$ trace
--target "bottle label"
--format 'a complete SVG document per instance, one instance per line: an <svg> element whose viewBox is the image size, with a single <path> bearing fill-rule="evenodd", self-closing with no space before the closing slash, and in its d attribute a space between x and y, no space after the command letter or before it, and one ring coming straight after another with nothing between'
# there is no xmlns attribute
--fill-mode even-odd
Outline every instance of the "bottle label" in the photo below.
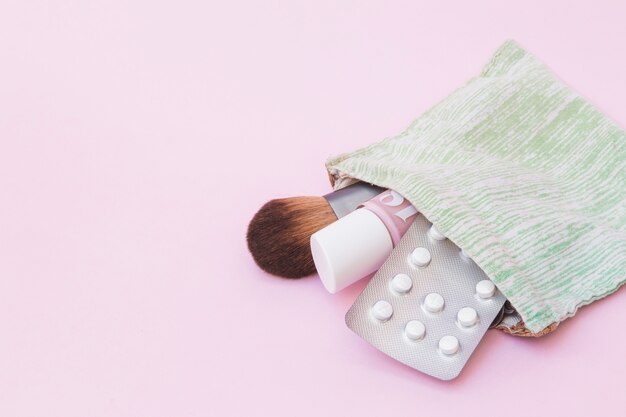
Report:
<svg viewBox="0 0 626 417"><path fill-rule="evenodd" d="M414 206L406 199L394 190L388 190L364 203L362 206L371 211L378 216L385 225L389 232L394 246L395 247L414 220L418 212Z"/></svg>

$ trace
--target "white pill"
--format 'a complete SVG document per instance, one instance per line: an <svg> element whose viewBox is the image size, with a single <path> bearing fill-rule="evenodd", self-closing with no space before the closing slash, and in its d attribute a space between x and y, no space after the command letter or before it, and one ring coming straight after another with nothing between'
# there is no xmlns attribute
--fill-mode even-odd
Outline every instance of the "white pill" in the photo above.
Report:
<svg viewBox="0 0 626 417"><path fill-rule="evenodd" d="M424 337L425 333L425 325L420 321L416 320L412 320L407 323L405 327L405 333L408 338L412 340L420 340Z"/></svg>
<svg viewBox="0 0 626 417"><path fill-rule="evenodd" d="M430 293L425 297L424 302L424 308L428 311L432 313L436 313L442 311L444 306L444 299L440 294L436 293Z"/></svg>
<svg viewBox="0 0 626 417"><path fill-rule="evenodd" d="M461 326L465 327L469 327L473 326L477 323L478 319L478 315L475 309L468 307L464 307L458 311L457 316L458 321Z"/></svg>
<svg viewBox="0 0 626 417"><path fill-rule="evenodd" d="M397 292L402 294L406 293L410 291L412 287L412 280L407 274L401 273L395 276L391 281L391 286L393 290Z"/></svg>
<svg viewBox="0 0 626 417"><path fill-rule="evenodd" d="M467 252L465 250L461 249L460 254L461 257L466 260L471 260L471 258Z"/></svg>
<svg viewBox="0 0 626 417"><path fill-rule="evenodd" d="M458 352L459 346L459 342L457 338L453 336L448 335L441 338L439 342L439 348L441 352L447 355L452 355Z"/></svg>
<svg viewBox="0 0 626 417"><path fill-rule="evenodd" d="M393 314L393 309L390 303L381 299L380 301L376 302L372 308L372 314L377 320L382 321L387 321Z"/></svg>
<svg viewBox="0 0 626 417"><path fill-rule="evenodd" d="M482 280L476 284L476 292L479 297L483 299L487 299L492 297L495 293L496 288L494 283L489 280Z"/></svg>
<svg viewBox="0 0 626 417"><path fill-rule="evenodd" d="M440 241L442 241L446 239L446 236L441 233L434 225L431 225L430 232L430 236L434 239Z"/></svg>
<svg viewBox="0 0 626 417"><path fill-rule="evenodd" d="M421 247L417 247L419 248L414 249L410 256L411 262L415 265L419 267L424 267L429 264L431 260L431 255L427 248Z"/></svg>

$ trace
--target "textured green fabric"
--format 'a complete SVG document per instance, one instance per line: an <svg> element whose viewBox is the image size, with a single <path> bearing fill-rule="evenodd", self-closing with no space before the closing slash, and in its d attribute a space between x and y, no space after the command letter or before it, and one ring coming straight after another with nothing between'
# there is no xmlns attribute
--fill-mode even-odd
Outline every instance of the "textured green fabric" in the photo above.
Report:
<svg viewBox="0 0 626 417"><path fill-rule="evenodd" d="M449 238L471 255L517 309L529 330L535 333L574 314L578 308L614 292L626 279L626 133L560 81L541 63L510 40L497 51L482 73L415 120L404 133L368 147L327 161L327 168L336 181L335 188L341 188L355 178L398 191L406 197Z"/></svg>

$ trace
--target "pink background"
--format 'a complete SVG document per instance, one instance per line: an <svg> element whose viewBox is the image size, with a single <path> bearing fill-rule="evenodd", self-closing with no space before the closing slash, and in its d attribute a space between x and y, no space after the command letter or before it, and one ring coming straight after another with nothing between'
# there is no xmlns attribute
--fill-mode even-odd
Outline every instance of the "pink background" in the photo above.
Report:
<svg viewBox="0 0 626 417"><path fill-rule="evenodd" d="M262 203L277 196L320 195L330 190L323 163L328 156L366 145L404 130L411 120L477 73L493 52L507 37L516 39L617 122L626 126L626 8L623 2L595 1L585 4L566 1L424 3L368 1L275 2L3 0L0 13L0 416L180 416L481 415L617 416L625 414L626 290L582 310L555 334L540 340L523 340L492 330L459 379L442 383L399 364L370 347L345 327L343 316L364 284L333 296L325 292L317 277L292 282L265 275L252 262L243 239L248 221Z"/></svg>

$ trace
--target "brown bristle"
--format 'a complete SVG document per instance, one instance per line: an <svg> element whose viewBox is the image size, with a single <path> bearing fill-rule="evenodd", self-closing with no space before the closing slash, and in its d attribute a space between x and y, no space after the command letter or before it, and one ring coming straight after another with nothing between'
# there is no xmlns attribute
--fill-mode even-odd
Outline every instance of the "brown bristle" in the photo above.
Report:
<svg viewBox="0 0 626 417"><path fill-rule="evenodd" d="M248 248L259 267L271 274L287 278L300 278L316 272L310 248L310 238L312 234L336 220L336 215L324 197L296 197L272 200L265 204L253 217L248 227L247 236Z"/></svg>

